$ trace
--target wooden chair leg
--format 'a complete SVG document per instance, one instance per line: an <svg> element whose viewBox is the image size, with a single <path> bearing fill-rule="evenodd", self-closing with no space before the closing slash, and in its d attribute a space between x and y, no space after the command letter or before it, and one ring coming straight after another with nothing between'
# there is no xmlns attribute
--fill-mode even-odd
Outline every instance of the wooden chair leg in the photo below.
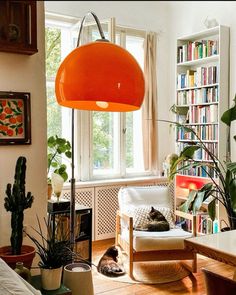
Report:
<svg viewBox="0 0 236 295"><path fill-rule="evenodd" d="M194 252L193 255L194 255L192 260L190 265L189 262L187 264L186 261L180 261L181 264L188 270L192 273L196 273L197 271L197 256Z"/></svg>
<svg viewBox="0 0 236 295"><path fill-rule="evenodd" d="M129 277L133 279L134 278L133 273L133 254L131 257L129 254L129 268L128 275L131 276Z"/></svg>
<svg viewBox="0 0 236 295"><path fill-rule="evenodd" d="M120 217L117 213L116 218L116 230L115 241L115 245L118 246L118 236L120 233Z"/></svg>
<svg viewBox="0 0 236 295"><path fill-rule="evenodd" d="M192 263L192 272L195 273L197 272L197 254L195 253L193 254L194 256Z"/></svg>

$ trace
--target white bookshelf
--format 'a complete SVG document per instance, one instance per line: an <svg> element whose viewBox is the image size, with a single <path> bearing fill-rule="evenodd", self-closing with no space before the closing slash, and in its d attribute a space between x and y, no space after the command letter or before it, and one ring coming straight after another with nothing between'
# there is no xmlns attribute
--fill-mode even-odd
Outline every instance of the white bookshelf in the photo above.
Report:
<svg viewBox="0 0 236 295"><path fill-rule="evenodd" d="M226 127L220 119L224 111L228 109L229 103L228 92L229 84L229 27L220 26L177 38L176 47L176 96L175 105L181 109L182 116L177 115L177 121L185 124L195 129L202 139L213 150L222 162L227 154L226 145L227 138ZM178 155L185 145L197 141L193 138L189 138L185 133L177 130L176 135L176 151ZM187 176L193 176L199 179L203 178L207 178L207 175L199 173L202 171L187 170L183 173ZM199 153L198 161L209 163L211 161L204 157L204 153ZM224 217L223 209L218 206L218 217ZM177 195L176 203L180 203L182 196Z"/></svg>

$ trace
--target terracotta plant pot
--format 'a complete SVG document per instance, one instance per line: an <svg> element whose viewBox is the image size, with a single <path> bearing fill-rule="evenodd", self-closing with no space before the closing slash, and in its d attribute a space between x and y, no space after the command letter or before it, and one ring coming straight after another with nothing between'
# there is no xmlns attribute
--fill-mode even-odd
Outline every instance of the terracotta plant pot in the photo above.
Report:
<svg viewBox="0 0 236 295"><path fill-rule="evenodd" d="M41 272L42 288L45 290L55 290L60 288L61 283L62 271L63 267L62 266L59 268L54 269L50 269L40 268Z"/></svg>
<svg viewBox="0 0 236 295"><path fill-rule="evenodd" d="M11 246L6 246L0 247L0 258L1 258L13 269L15 269L16 265L16 262L23 262L24 266L30 269L32 265L32 263L36 253L35 248L32 246L26 245L22 245L21 254L19 255L12 255L11 252Z"/></svg>

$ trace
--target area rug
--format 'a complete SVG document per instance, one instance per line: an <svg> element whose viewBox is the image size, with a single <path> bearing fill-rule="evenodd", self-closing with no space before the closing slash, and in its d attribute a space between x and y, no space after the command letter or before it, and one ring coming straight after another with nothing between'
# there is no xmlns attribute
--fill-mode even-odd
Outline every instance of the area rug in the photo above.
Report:
<svg viewBox="0 0 236 295"><path fill-rule="evenodd" d="M162 262L134 262L134 280L129 277L127 273L124 275L119 277L113 278L108 277L101 274L97 272L96 268L93 268L93 275L103 279L114 280L118 282L131 283L154 284L167 283L175 281L180 280L186 277L190 274L190 271L185 268L179 261L166 261ZM123 266L126 271L128 270L128 260L126 255L120 253L119 258L119 264ZM95 261L96 266L99 261Z"/></svg>

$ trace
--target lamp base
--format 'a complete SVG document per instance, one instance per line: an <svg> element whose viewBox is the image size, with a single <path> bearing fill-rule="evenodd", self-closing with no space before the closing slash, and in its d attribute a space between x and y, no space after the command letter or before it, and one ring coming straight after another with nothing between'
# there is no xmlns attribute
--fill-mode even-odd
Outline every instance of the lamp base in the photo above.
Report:
<svg viewBox="0 0 236 295"><path fill-rule="evenodd" d="M63 284L70 288L72 292L72 294L78 294L78 291L80 295L94 295L91 267L89 265L82 263L71 263L73 264L69 264L64 267Z"/></svg>

